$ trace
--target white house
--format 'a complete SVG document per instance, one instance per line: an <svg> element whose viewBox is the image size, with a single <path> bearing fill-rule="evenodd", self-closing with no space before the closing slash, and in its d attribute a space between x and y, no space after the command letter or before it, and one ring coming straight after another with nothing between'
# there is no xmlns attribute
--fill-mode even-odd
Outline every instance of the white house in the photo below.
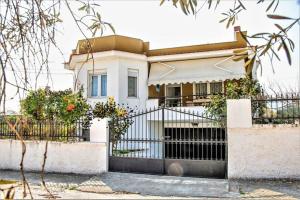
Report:
<svg viewBox="0 0 300 200"><path fill-rule="evenodd" d="M226 80L239 79L245 75L244 60L236 62L232 60L233 51L247 47L247 44L241 35L239 27L235 27L235 40L227 42L196 45L159 49L149 49L149 42L145 42L140 39L117 35L92 38L88 40L79 40L76 48L72 53L70 57L69 62L65 64L65 68L75 72L74 84L77 89L82 85L86 96L92 105L96 102L101 101L106 101L108 96L113 96L117 103L139 108L142 109L163 104L171 106L199 106L208 101L209 94L222 93L226 84Z"/></svg>
<svg viewBox="0 0 300 200"><path fill-rule="evenodd" d="M234 41L159 49L149 49L149 43L139 39L116 35L94 38L87 40L80 40L64 68L75 71L74 88L84 87L85 94L91 104L106 101L108 96L113 96L117 103L127 105L132 108L137 107L145 111L136 113L128 118L132 123L114 148L111 144L109 168L114 171L126 171L160 173L169 172L173 167L182 169L182 174L196 176L205 176L224 177L226 169L226 132L224 128L217 125L216 120L203 115L204 109L203 105L210 101L210 94L225 93L227 80L238 80L245 76L244 60L236 62L232 59L235 51L246 48L247 44L241 35L239 27L235 27Z"/></svg>

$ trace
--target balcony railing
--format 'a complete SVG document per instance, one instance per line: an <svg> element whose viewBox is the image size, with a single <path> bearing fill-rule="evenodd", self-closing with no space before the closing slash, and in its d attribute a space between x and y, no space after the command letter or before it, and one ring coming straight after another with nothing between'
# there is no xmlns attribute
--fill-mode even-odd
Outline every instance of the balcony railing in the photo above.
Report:
<svg viewBox="0 0 300 200"><path fill-rule="evenodd" d="M165 96L161 97L157 97L149 98L150 99L156 99L160 100L158 102L159 106L174 107L180 107L199 106L204 106L208 105L211 101L211 96L212 98L213 94L205 94L201 95L189 95L185 96L169 97Z"/></svg>

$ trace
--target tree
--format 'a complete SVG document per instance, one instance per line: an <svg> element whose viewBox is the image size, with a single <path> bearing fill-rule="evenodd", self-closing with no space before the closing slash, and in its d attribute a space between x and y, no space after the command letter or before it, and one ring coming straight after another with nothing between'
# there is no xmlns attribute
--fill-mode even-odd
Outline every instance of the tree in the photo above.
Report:
<svg viewBox="0 0 300 200"><path fill-rule="evenodd" d="M245 64L246 73L250 76L255 62L257 62L260 67L262 67L261 57L267 55L272 65L274 56L277 60L281 60L278 54L279 51L284 51L286 55L289 64L292 64L291 56L290 52L294 51L295 45L292 39L289 37L288 33L296 24L300 25L300 17L296 18L292 18L287 16L281 15L271 14L267 14L268 18L276 20L287 20L291 22L288 26L284 27L276 22L275 22L274 26L279 30L275 33L267 32L263 32L257 33L253 35L247 36L240 32L248 44L248 48L246 48L235 53L233 60L237 61L245 59L247 60ZM189 15L197 15L205 5L210 9L215 9L222 4L221 0L206 0L199 6L197 0L172 0L173 5L177 8L179 4L181 9L184 14ZM245 0L232 0L232 8L227 11L228 12L221 13L223 17L220 21L220 23L226 23L226 29L234 25L238 18L241 13L247 9L245 5ZM267 4L266 13L270 11L274 13L277 9L280 2L280 0L273 0L269 1L263 0L256 0L258 6L263 4ZM166 0L161 0L160 6L164 4Z"/></svg>
<svg viewBox="0 0 300 200"><path fill-rule="evenodd" d="M60 13L63 5L65 6L72 17L76 25L84 37L93 36L99 33L101 36L106 26L114 31L114 29L111 24L104 21L97 9L98 5L92 1L82 0L71 1L63 0L54 0L50 1L46 0L4 0L0 2L0 55L0 103L3 107L3 111L5 112L6 93L8 85L17 88L17 96L23 90L28 91L30 84L29 75L29 71L35 70L37 73L35 79L37 79L43 71L47 71L47 76L49 80L51 77L49 66L49 56L50 50L54 47L60 52L60 48L56 41L56 36L59 31L59 25L62 21ZM14 81L8 79L8 72L13 73ZM87 48L91 49L93 45L89 44ZM86 59L91 59L93 55L89 55Z"/></svg>

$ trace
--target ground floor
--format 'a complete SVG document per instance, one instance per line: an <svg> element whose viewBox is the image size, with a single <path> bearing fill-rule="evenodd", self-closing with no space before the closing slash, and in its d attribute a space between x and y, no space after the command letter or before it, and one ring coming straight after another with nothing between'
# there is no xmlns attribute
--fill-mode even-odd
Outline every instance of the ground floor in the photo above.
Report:
<svg viewBox="0 0 300 200"><path fill-rule="evenodd" d="M300 182L278 181L241 181L237 182L224 179L210 179L183 177L163 176L139 174L117 173L108 172L98 176L94 176L67 174L46 174L46 183L51 192L58 198L67 199L171 199L196 198L203 199L241 199L300 199ZM35 199L47 198L47 193L40 185L40 173L26 173L27 179L31 186L32 192ZM0 171L0 180L14 180L21 181L20 173L15 171ZM15 198L19 200L22 196L22 187L18 187ZM0 188L9 187L9 186L0 184Z"/></svg>

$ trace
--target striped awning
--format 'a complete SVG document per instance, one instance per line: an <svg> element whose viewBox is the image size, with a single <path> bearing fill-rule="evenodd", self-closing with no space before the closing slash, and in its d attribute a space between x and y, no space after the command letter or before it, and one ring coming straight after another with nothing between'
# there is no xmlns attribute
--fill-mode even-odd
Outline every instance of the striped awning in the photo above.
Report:
<svg viewBox="0 0 300 200"><path fill-rule="evenodd" d="M224 81L227 79L239 79L245 77L244 61L242 60L237 62L233 61L231 57L220 57L218 58L212 58L192 60L177 61L165 62L161 62L151 63L150 74L149 73L148 85L175 84L184 83L203 82L220 81Z"/></svg>

